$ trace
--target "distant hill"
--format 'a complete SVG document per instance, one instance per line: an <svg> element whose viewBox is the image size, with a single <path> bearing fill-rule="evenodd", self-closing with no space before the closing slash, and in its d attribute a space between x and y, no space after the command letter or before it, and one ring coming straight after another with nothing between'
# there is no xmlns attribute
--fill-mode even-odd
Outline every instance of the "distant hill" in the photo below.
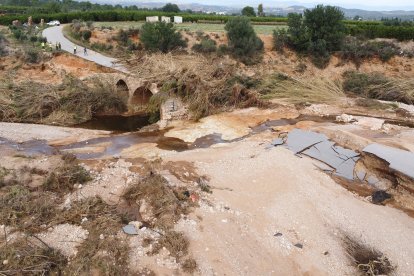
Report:
<svg viewBox="0 0 414 276"><path fill-rule="evenodd" d="M344 13L346 17L351 19L357 16L359 16L366 20L378 20L382 18L393 18L397 17L406 20L414 20L414 11L394 10L396 11L372 11L360 9L352 9L339 7ZM208 5L197 3L181 3L183 4L178 4L181 10L192 9L190 10L201 12L223 12L229 14L240 13L242 4L232 5L227 3L222 5ZM276 15L285 16L289 13L301 13L306 9L314 5L288 5L280 3L274 1L272 4L264 5L264 10L267 15ZM126 6L135 5L141 8L159 8L165 5L169 1L163 2L141 2L129 0L92 0L92 2L114 4L120 4ZM296 2L284 2L292 4ZM275 5L273 7L269 5Z"/></svg>

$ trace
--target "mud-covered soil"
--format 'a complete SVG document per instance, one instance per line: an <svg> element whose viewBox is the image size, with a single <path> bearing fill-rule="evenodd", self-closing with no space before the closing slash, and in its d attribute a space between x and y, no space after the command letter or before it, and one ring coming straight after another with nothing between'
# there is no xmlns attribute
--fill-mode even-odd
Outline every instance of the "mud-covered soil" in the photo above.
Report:
<svg viewBox="0 0 414 276"><path fill-rule="evenodd" d="M409 274L414 269L410 259L414 252L412 233L414 229L413 210L412 182L392 182L398 178L381 160L371 161L362 154L362 148L374 142L413 152L413 128L385 122L393 118L410 121L410 118L399 118L394 110L384 111L384 119L361 116L365 109L349 103L345 105L313 105L299 108L279 101L279 107L266 110L251 108L210 116L197 122L174 122L170 128L155 135L141 133L145 139L122 139L133 134L112 134L105 132L29 125L28 139L23 139L15 124L2 124L0 136L7 135L8 142L0 144L4 156L0 165L9 169L24 165L42 164L43 169L60 157L25 151L27 145L17 147L11 141L45 139L45 144L62 152L73 153L81 158L80 164L95 177L65 197L63 207L78 201L99 196L109 206L117 205L130 218L122 223L131 223L140 229L137 235L125 235L119 223L112 224L117 237L114 241L110 233L108 240L130 244L124 261L128 262L128 269L135 272L150 271L168 274L191 270L200 275L221 274L287 274L291 275L316 274L353 274L379 268L400 275ZM272 146L270 142L295 128L322 133L335 142L362 155L355 169L363 169L378 181L345 181L319 169L315 160L308 157L301 158L282 146ZM87 242L99 242L101 233L105 242L107 237L99 224L67 224L63 223L39 234L42 240L65 255L85 254L82 242L85 238L85 230L98 229ZM136 183L156 173L169 188L160 188L155 192L167 198L163 209L155 199L145 198L145 191L133 188ZM166 144L181 141L187 145L197 141L206 146L181 148L160 146L160 137L179 140L165 140ZM153 231L159 211L164 215L158 219L173 226L165 236ZM372 192L384 190L391 197L377 203ZM351 118L341 114L352 110L361 115ZM192 207L190 212L182 210L181 200ZM111 151L116 140L122 150ZM133 197L122 196L128 189ZM65 244L65 240L74 240L78 243ZM66 237L58 244L55 237ZM367 248L372 250L373 254L365 254ZM34 158L23 158L32 153ZM179 242L183 236L187 241Z"/></svg>

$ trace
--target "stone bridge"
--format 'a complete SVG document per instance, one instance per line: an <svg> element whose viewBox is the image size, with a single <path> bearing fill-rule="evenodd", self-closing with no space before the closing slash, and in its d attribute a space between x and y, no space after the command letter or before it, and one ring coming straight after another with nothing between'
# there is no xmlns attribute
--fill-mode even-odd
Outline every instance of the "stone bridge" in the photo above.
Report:
<svg viewBox="0 0 414 276"><path fill-rule="evenodd" d="M128 108L128 112L134 112L141 111L146 108L151 97L159 92L159 89L156 83L150 83L133 75L131 75L120 73L104 73L95 75L105 80L112 85L117 94L127 102ZM166 100L160 109L161 115L161 119L168 120L179 119L186 116L187 111L180 98L172 97Z"/></svg>
<svg viewBox="0 0 414 276"><path fill-rule="evenodd" d="M127 100L128 106L135 108L141 108L146 106L149 102L151 96L159 92L159 90L156 83L150 83L143 80L135 76L117 73L111 75L110 83L114 85L115 90L118 95Z"/></svg>

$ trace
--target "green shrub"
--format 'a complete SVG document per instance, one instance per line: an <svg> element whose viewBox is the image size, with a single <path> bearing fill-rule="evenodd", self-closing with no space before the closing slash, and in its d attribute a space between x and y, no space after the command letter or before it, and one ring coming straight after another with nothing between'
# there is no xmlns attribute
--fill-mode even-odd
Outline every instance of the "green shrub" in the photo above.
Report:
<svg viewBox="0 0 414 276"><path fill-rule="evenodd" d="M209 53L216 52L217 50L216 42L214 40L206 38L203 38L200 43L196 44L193 45L192 50L197 52L204 53Z"/></svg>
<svg viewBox="0 0 414 276"><path fill-rule="evenodd" d="M309 44L309 48L308 50L311 55L312 61L312 62L316 67L320 68L324 68L328 65L330 58L330 54L327 49L327 44L325 40L321 39L316 41Z"/></svg>
<svg viewBox="0 0 414 276"><path fill-rule="evenodd" d="M82 39L86 41L89 41L90 37L91 39L92 33L90 30L85 30L81 32Z"/></svg>
<svg viewBox="0 0 414 276"><path fill-rule="evenodd" d="M25 50L25 54L24 58L25 62L30 63L37 63L41 60L41 56L39 52L35 49L31 48Z"/></svg>
<svg viewBox="0 0 414 276"><path fill-rule="evenodd" d="M381 61L385 62L389 60L396 55L399 55L401 51L401 48L393 42L383 41L365 41L352 37L347 37L346 41L342 47L341 54L342 59L354 62L358 67L364 60L378 57Z"/></svg>
<svg viewBox="0 0 414 276"><path fill-rule="evenodd" d="M160 51L165 53L181 47L186 47L187 43L183 40L181 34L177 32L172 23L158 22L156 23L145 23L142 27L140 39L146 49L152 51Z"/></svg>
<svg viewBox="0 0 414 276"><path fill-rule="evenodd" d="M225 29L227 32L229 51L235 57L241 60L243 63L248 64L256 63L261 60L261 54L263 50L263 42L257 36L248 17L241 17L235 17L229 20L225 26Z"/></svg>
<svg viewBox="0 0 414 276"><path fill-rule="evenodd" d="M313 62L318 68L323 68L328 64L330 55L334 51L339 50L343 43L343 39L345 35L345 27L343 22L344 16L342 12L337 7L318 5L313 9L309 9L305 10L304 15L298 14L288 14L288 29L286 33L282 31L274 32L274 48L280 51L286 45L287 45L298 52L302 52L310 55Z"/></svg>
<svg viewBox="0 0 414 276"><path fill-rule="evenodd" d="M414 79L394 79L388 78L379 73L374 73L366 74L353 71L344 72L344 78L343 87L345 91L354 93L363 97L381 100L402 102L410 105L414 104Z"/></svg>
<svg viewBox="0 0 414 276"><path fill-rule="evenodd" d="M326 51L335 51L340 49L345 35L345 27L343 22L344 16L343 12L337 7L329 6L317 5L315 8L310 10L308 9L304 11L304 22L303 22L307 29L308 36L311 42L318 44L321 44L318 41L324 40L326 44Z"/></svg>
<svg viewBox="0 0 414 276"><path fill-rule="evenodd" d="M221 44L217 49L217 53L219 56L223 56L227 54L228 52L228 46L224 44Z"/></svg>
<svg viewBox="0 0 414 276"><path fill-rule="evenodd" d="M278 30L274 30L273 33L273 49L280 53L282 53L284 52L284 48L288 46L289 39L287 31L288 30L282 29Z"/></svg>
<svg viewBox="0 0 414 276"><path fill-rule="evenodd" d="M0 57L3 56L7 55L8 51L7 52L6 47L7 41L2 33L0 33Z"/></svg>

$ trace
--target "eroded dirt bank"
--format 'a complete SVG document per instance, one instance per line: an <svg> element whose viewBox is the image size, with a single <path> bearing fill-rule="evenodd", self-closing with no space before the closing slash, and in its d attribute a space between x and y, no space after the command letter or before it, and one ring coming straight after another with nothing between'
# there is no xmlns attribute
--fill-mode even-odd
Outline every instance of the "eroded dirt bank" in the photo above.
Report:
<svg viewBox="0 0 414 276"><path fill-rule="evenodd" d="M0 165L8 170L14 170L24 165L50 171L59 161L59 154L73 153L82 159L80 164L95 176L93 180L77 187L65 196L63 206L69 206L78 200L98 196L111 206L118 205L130 186L153 173L158 173L165 178L169 187L184 189L188 195L188 201L197 204L191 212L180 217L172 229L184 233L189 240L189 255L198 263L193 273L204 275L224 274L233 275L353 275L359 269L349 255L349 240L358 245L363 245L380 253L389 262L391 274L410 275L414 268L412 260L414 253L414 221L409 210L414 210L412 195L408 189L393 186L392 179L371 171L367 164L364 168L379 180L373 184L353 182L359 189L350 188L334 177L318 168L315 160L305 156L299 156L283 146L275 146L270 143L295 129L310 130L322 133L340 145L362 154L363 148L374 142L412 152L414 147L412 128L387 121L396 118L394 113L386 113L383 120L365 116L341 117L337 119L335 115L356 109L347 107L313 105L298 111L294 106L282 104L279 108L264 110L252 108L207 117L198 123L176 122L166 129L140 133L112 134L102 131L53 127L37 125L1 124L0 130L2 159ZM171 248L165 248L154 253L153 248L162 237L151 229L141 225L137 235L126 235L120 227L115 229L118 238L129 245L128 266L131 272L152 271L157 274L181 274L184 259L176 259ZM59 249L72 258L77 254L77 248L88 235L88 225L61 224L40 232L39 237L51 247ZM373 205L371 193L379 189L392 194L392 198ZM40 140L40 148L51 147L56 152L28 151L34 138ZM151 216L139 207L142 222ZM107 233L92 233L98 237L106 241ZM204 186L204 191L197 190L201 182ZM152 165L148 165L150 160L159 160Z"/></svg>

